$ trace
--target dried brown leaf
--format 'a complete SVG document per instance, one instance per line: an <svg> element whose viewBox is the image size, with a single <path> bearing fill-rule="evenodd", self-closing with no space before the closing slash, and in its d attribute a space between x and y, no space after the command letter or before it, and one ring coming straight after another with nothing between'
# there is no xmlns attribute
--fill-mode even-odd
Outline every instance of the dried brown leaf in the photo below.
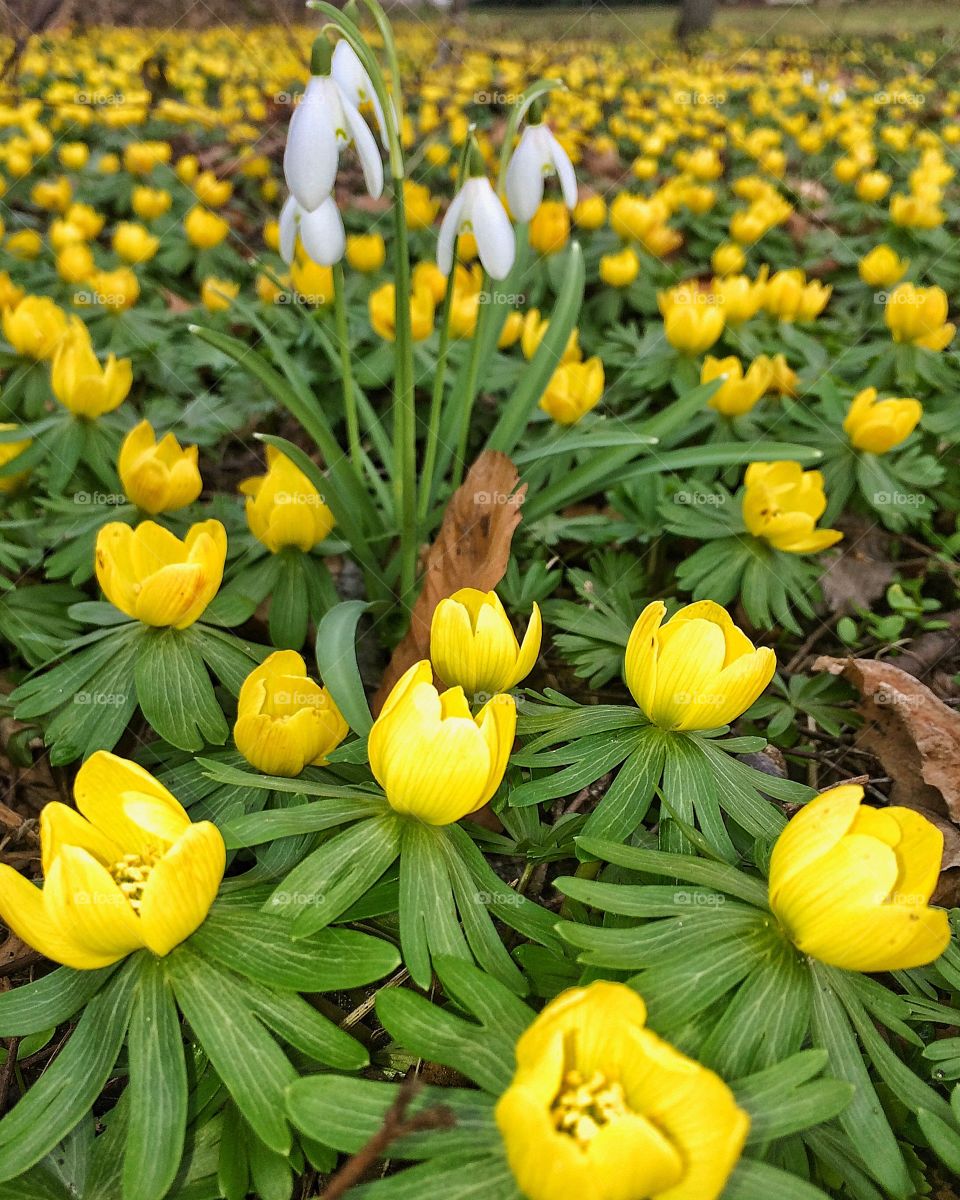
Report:
<svg viewBox="0 0 960 1200"><path fill-rule="evenodd" d="M960 824L960 715L947 706L924 684L892 663L865 659L840 659L823 656L814 661L814 670L843 676L859 691L861 699L858 707L866 722L857 739L858 743L878 758L892 781L891 796L894 803L917 809L930 809Z"/></svg>
<svg viewBox="0 0 960 1200"><path fill-rule="evenodd" d="M412 609L410 628L393 653L374 701L374 711L378 712L393 685L412 664L429 656L430 628L433 613L440 600L465 587L488 591L496 587L506 572L514 532L521 519L520 508L526 495L526 486L518 488L519 477L513 462L505 455L496 451L484 451L470 469L464 482L450 499L439 533L425 556L423 587Z"/></svg>

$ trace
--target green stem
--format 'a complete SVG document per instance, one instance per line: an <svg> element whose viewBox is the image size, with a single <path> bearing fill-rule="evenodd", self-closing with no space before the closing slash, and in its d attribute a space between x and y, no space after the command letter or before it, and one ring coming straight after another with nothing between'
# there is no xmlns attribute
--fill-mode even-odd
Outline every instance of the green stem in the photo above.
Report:
<svg viewBox="0 0 960 1200"><path fill-rule="evenodd" d="M416 422L413 368L413 345L410 304L410 270L402 175L393 175L392 180L394 227L394 266L396 303L394 449L394 482L396 510L400 531L401 555L401 599L409 607L415 585L417 542L416 493Z"/></svg>
<svg viewBox="0 0 960 1200"><path fill-rule="evenodd" d="M358 472L362 472L363 464L356 399L354 387L345 298L345 281L342 263L337 263L333 268L335 314L335 322L338 345L347 433L351 461Z"/></svg>
<svg viewBox="0 0 960 1200"><path fill-rule="evenodd" d="M440 326L440 339L432 392L426 443L421 474L418 513L418 523L423 526L427 516L434 487L434 474L436 465L437 449L449 344L450 322L456 275L456 259L459 236L454 241L454 264L448 277L441 311Z"/></svg>
<svg viewBox="0 0 960 1200"><path fill-rule="evenodd" d="M480 364L480 350L483 340L483 331L487 323L492 304L482 304L472 342L466 384L462 401L456 458L453 465L451 491L460 486L463 479L471 419L478 389L478 380ZM490 276L484 271L480 295L489 294L491 286Z"/></svg>

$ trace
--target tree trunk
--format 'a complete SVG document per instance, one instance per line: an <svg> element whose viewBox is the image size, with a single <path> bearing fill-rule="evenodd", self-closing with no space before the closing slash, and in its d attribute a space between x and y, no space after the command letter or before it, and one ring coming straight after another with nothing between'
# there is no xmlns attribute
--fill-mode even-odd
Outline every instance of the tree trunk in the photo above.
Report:
<svg viewBox="0 0 960 1200"><path fill-rule="evenodd" d="M716 0L681 0L680 11L674 32L677 39L682 42L695 35L708 31L712 24L716 4Z"/></svg>

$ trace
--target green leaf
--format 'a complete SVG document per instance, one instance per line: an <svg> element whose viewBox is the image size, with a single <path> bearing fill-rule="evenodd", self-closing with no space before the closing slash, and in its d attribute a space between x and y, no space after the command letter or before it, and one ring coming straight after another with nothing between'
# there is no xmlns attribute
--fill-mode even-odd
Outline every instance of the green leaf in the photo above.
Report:
<svg viewBox="0 0 960 1200"><path fill-rule="evenodd" d="M960 1135L955 1128L927 1109L920 1109L917 1113L918 1122L932 1149L949 1170L960 1178Z"/></svg>
<svg viewBox="0 0 960 1200"><path fill-rule="evenodd" d="M357 627L362 616L369 606L360 600L341 602L325 614L318 625L316 641L316 657L320 676L350 727L362 737L368 735L373 723L357 663L355 647Z"/></svg>
<svg viewBox="0 0 960 1200"><path fill-rule="evenodd" d="M419 987L426 988L431 980L431 959L434 953L469 959L468 947L459 923L442 842L446 838L445 829L428 826L418 820L403 821L401 835L399 909L400 935L404 961L412 979Z"/></svg>
<svg viewBox="0 0 960 1200"><path fill-rule="evenodd" d="M322 929L306 938L295 939L291 936L289 922L280 917L248 909L215 905L204 922L190 940L190 944L205 957L263 984L302 992L328 992L361 986L383 978L396 969L400 961L399 953L391 943L365 933L337 928Z"/></svg>
<svg viewBox="0 0 960 1200"><path fill-rule="evenodd" d="M128 1025L137 971L136 961L129 961L88 1003L66 1046L29 1091L0 1122L0 1181L9 1180L33 1166L78 1124L100 1094L116 1062Z"/></svg>
<svg viewBox="0 0 960 1200"><path fill-rule="evenodd" d="M284 1115L284 1088L296 1078L296 1072L283 1052L250 1009L249 997L234 981L232 975L211 965L185 945L180 945L164 959L164 970L173 986L179 1005L240 1111L264 1142L279 1153L288 1154L291 1144L291 1134Z"/></svg>
<svg viewBox="0 0 960 1200"><path fill-rule="evenodd" d="M281 554L278 576L270 595L269 622L270 639L275 647L300 651L306 639L310 617L308 596L303 567L303 553L296 549L290 549Z"/></svg>
<svg viewBox="0 0 960 1200"><path fill-rule="evenodd" d="M829 1200L829 1194L810 1183L766 1163L743 1158L737 1166L721 1195L721 1200L770 1200L774 1197L778 1200Z"/></svg>
<svg viewBox="0 0 960 1200"><path fill-rule="evenodd" d="M446 1200L523 1200L504 1156L499 1146L495 1154L492 1150L484 1154L480 1148L426 1162L394 1175L356 1188L352 1200L422 1200L426 1196L441 1196Z"/></svg>
<svg viewBox="0 0 960 1200"><path fill-rule="evenodd" d="M177 748L188 751L199 751L207 743L221 745L227 741L229 730L200 653L182 631L171 628L150 633L143 639L136 667L136 687L138 700L145 717L158 734Z"/></svg>
<svg viewBox="0 0 960 1200"><path fill-rule="evenodd" d="M639 826L649 808L655 789L661 778L667 741L656 728L651 727L639 737L636 747L620 768L616 778L583 826L583 836L611 841L625 841Z"/></svg>
<svg viewBox="0 0 960 1200"><path fill-rule="evenodd" d="M173 993L165 977L161 961L146 953L142 957L128 1036L129 1070L129 1123L124 1157L123 1180L123 1200L159 1200L165 1196L179 1169L183 1148L187 1115L187 1078L180 1024Z"/></svg>
<svg viewBox="0 0 960 1200"><path fill-rule="evenodd" d="M293 918L293 932L296 937L307 936L331 923L375 882L396 859L400 851L401 823L395 814L389 813L367 819L332 837L300 863L272 894L264 911L283 914Z"/></svg>
<svg viewBox="0 0 960 1200"><path fill-rule="evenodd" d="M77 970L61 967L35 981L20 986L0 995L0 1038L22 1037L54 1027L70 1019L103 987L118 968L114 965L94 970Z"/></svg>

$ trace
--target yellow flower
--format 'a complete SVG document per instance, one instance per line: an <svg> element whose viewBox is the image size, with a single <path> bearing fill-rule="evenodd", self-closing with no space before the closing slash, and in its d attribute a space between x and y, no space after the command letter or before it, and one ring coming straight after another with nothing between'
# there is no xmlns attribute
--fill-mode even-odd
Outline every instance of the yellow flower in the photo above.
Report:
<svg viewBox="0 0 960 1200"><path fill-rule="evenodd" d="M212 208L219 208L229 200L232 194L233 186L229 180L218 180L212 171L206 170L197 175L193 185L195 193L202 203Z"/></svg>
<svg viewBox="0 0 960 1200"><path fill-rule="evenodd" d="M571 425L580 420L584 414L594 408L602 397L605 379L603 366L599 357L594 356L584 362L563 362L553 373L539 402L539 407L560 424Z"/></svg>
<svg viewBox="0 0 960 1200"><path fill-rule="evenodd" d="M105 216L99 213L88 204L76 202L71 204L65 215L65 220L72 226L79 230L84 238L89 239L96 238L100 233L105 223Z"/></svg>
<svg viewBox="0 0 960 1200"><path fill-rule="evenodd" d="M203 280L200 293L202 302L209 312L219 312L229 310L232 301L239 293L240 286L237 282L209 276Z"/></svg>
<svg viewBox="0 0 960 1200"><path fill-rule="evenodd" d="M184 229L191 244L200 249L208 249L219 245L229 233L230 227L226 220L204 208L198 206L191 209L184 220Z"/></svg>
<svg viewBox="0 0 960 1200"><path fill-rule="evenodd" d="M278 302L281 297L286 297L286 293L282 285L263 273L256 275L255 288L258 298L265 304L273 304Z"/></svg>
<svg viewBox="0 0 960 1200"><path fill-rule="evenodd" d="M152 220L165 214L170 209L172 202L172 197L170 193L162 189L153 188L143 185L137 185L132 192L131 203L135 214L143 220Z"/></svg>
<svg viewBox="0 0 960 1200"><path fill-rule="evenodd" d="M483 806L492 798L502 779L514 741L516 721L516 704L509 694L494 695L474 718L462 688L456 687L439 694L432 682L432 667L426 659L411 666L392 689L369 735L368 748L370 768L394 810L417 817L429 825L449 825Z"/></svg>
<svg viewBox="0 0 960 1200"><path fill-rule="evenodd" d="M892 178L887 174L878 170L866 172L860 176L856 183L855 190L858 198L865 202L875 203L884 198L892 185Z"/></svg>
<svg viewBox="0 0 960 1200"><path fill-rule="evenodd" d="M2 318L4 336L18 354L39 360L47 359L52 356L67 330L67 314L48 297L26 295L11 308L4 308Z"/></svg>
<svg viewBox="0 0 960 1200"><path fill-rule="evenodd" d="M142 522L135 529L121 522L112 522L102 527L97 536L95 558L97 579L107 599L123 613L150 626L184 629L198 620L214 597L221 583L227 548L226 531L218 520L209 520L192 525L183 541L153 521Z"/></svg>
<svg viewBox="0 0 960 1200"><path fill-rule="evenodd" d="M7 271L1 271L0 276L0 310L4 311L16 307L25 295L25 289L14 283Z"/></svg>
<svg viewBox="0 0 960 1200"><path fill-rule="evenodd" d="M518 312L512 311L508 314L497 341L498 349L506 349L514 345L522 336L524 328L524 317Z"/></svg>
<svg viewBox="0 0 960 1200"><path fill-rule="evenodd" d="M726 416L738 416L750 411L769 388L773 378L773 372L770 360L760 356L752 363L745 374L739 357L731 356L720 359L708 355L701 368L700 382L704 383L720 378L724 381L708 402L709 406Z"/></svg>
<svg viewBox="0 0 960 1200"><path fill-rule="evenodd" d="M428 187L406 179L403 184L403 192L406 222L409 229L413 230L422 229L430 226L433 222L439 209L439 200L433 198Z"/></svg>
<svg viewBox="0 0 960 1200"><path fill-rule="evenodd" d="M46 805L40 815L40 830L44 888L38 889L10 867L0 865L0 916L16 935L47 957L73 969L88 970L107 966L144 947L162 957L191 935L204 920L216 896L226 864L222 835L210 821L194 823L172 794L139 765L101 750L93 754L79 769L73 786L78 812L57 800Z"/></svg>
<svg viewBox="0 0 960 1200"><path fill-rule="evenodd" d="M665 222L669 214L665 204L660 200L646 200L628 193L619 193L610 206L609 218L611 226L618 235L625 240L641 241L651 230Z"/></svg>
<svg viewBox="0 0 960 1200"><path fill-rule="evenodd" d="M59 159L63 167L69 170L80 170L85 166L89 158L89 147L84 142L71 142L62 144L58 152Z"/></svg>
<svg viewBox="0 0 960 1200"><path fill-rule="evenodd" d="M742 272L746 263L746 257L740 245L733 242L726 242L718 245L714 250L711 257L711 267L719 276L732 276Z"/></svg>
<svg viewBox="0 0 960 1200"><path fill-rule="evenodd" d="M138 508L152 515L178 510L194 502L202 492L202 482L198 466L198 449L195 445L182 449L173 433L167 433L158 444L154 428L144 419L128 433L121 444L118 460L118 471L126 495Z"/></svg>
<svg viewBox="0 0 960 1200"><path fill-rule="evenodd" d="M913 431L922 417L923 411L921 403L913 398L890 398L879 401L876 387L869 387L862 390L854 397L843 424L844 429L856 449L879 455L884 454L902 443Z"/></svg>
<svg viewBox="0 0 960 1200"><path fill-rule="evenodd" d="M796 268L777 272L767 281L764 293L764 307L769 314L787 322L799 321L805 322L814 320L828 303L833 287L825 286L816 280L807 282L803 271Z"/></svg>
<svg viewBox="0 0 960 1200"><path fill-rule="evenodd" d="M697 355L709 349L721 335L725 324L724 309L718 294L703 291L691 285L681 285L666 292L658 293L658 303L664 318L664 330L668 343L683 353Z"/></svg>
<svg viewBox="0 0 960 1200"><path fill-rule="evenodd" d="M899 258L892 248L885 244L879 244L863 257L858 264L858 272L863 282L872 287L891 287L901 279L909 268L910 260Z"/></svg>
<svg viewBox="0 0 960 1200"><path fill-rule="evenodd" d="M98 271L90 278L90 284L93 290L93 297L96 303L110 311L117 312L125 311L136 303L140 294L140 287L136 274L128 267L122 267L112 271Z"/></svg>
<svg viewBox="0 0 960 1200"><path fill-rule="evenodd" d="M565 204L559 200L543 200L529 223L529 241L534 250L543 255L549 255L558 252L568 243L570 231L570 216Z"/></svg>
<svg viewBox="0 0 960 1200"><path fill-rule="evenodd" d="M862 805L863 789L856 785L839 785L820 795L797 813L777 839L769 867L769 904L791 940L801 952L844 970L871 972L909 969L933 962L951 941L947 912L927 906L940 876L943 834L920 813L901 807L874 808Z"/></svg>
<svg viewBox="0 0 960 1200"><path fill-rule="evenodd" d="M383 236L377 233L362 235L349 235L346 240L346 257L349 264L353 269L366 273L370 273L378 270L384 265L386 252Z"/></svg>
<svg viewBox="0 0 960 1200"><path fill-rule="evenodd" d="M612 287L621 288L629 286L637 277L639 273L640 264L636 253L632 247L627 245L620 252L605 255L601 257L599 265L599 274L602 281Z"/></svg>
<svg viewBox="0 0 960 1200"><path fill-rule="evenodd" d="M602 196L596 194L587 196L580 200L573 211L573 220L578 227L588 230L595 230L600 228L605 224L607 213L606 204Z"/></svg>
<svg viewBox="0 0 960 1200"><path fill-rule="evenodd" d="M128 263L138 263L148 261L154 257L160 245L160 238L153 235L143 226L135 222L122 222L117 226L112 239L112 248L117 255Z"/></svg>
<svg viewBox="0 0 960 1200"><path fill-rule="evenodd" d="M247 676L241 687L238 702L238 718L234 727L234 739L238 750L253 767L266 774L293 777L299 775L307 765L323 765L328 754L342 742L348 731L348 727L328 691L308 677L304 660L300 654L289 650L280 650L271 654Z"/></svg>
<svg viewBox="0 0 960 1200"><path fill-rule="evenodd" d="M465 294L454 290L450 312L450 329L452 336L459 338L471 338L475 331L478 318L481 299L479 293L469 292Z"/></svg>
<svg viewBox="0 0 960 1200"><path fill-rule="evenodd" d="M538 656L542 635L540 608L534 602L531 616L521 645L518 641L500 600L494 590L486 593L472 588L464 588L441 600L434 611L431 625L430 656L437 674L447 685L461 687L469 698L510 690L530 673Z"/></svg>
<svg viewBox="0 0 960 1200"><path fill-rule="evenodd" d="M665 604L655 600L641 612L630 635L625 655L625 680L639 708L653 724L667 730L684 731L711 729L730 724L754 703L770 681L776 669L776 658L772 648L756 648L734 623L724 608L706 599L684 607L664 624Z"/></svg>
<svg viewBox="0 0 960 1200"><path fill-rule="evenodd" d="M62 176L55 180L43 180L35 183L31 191L31 201L37 206L48 211L65 212L69 205L72 198L72 185L66 177Z"/></svg>
<svg viewBox="0 0 960 1200"><path fill-rule="evenodd" d="M240 492L247 496L246 507L247 522L253 535L274 554L288 547L295 547L304 552L309 552L327 537L335 523L333 515L306 475L285 455L271 446L267 448L267 473L244 480L239 487Z"/></svg>
<svg viewBox="0 0 960 1200"><path fill-rule="evenodd" d="M369 295L368 310L372 328L377 334L386 340L393 341L396 335L396 292L394 283L384 283ZM414 290L410 297L410 308L412 335L415 341L425 340L433 330L435 309L433 295L425 286Z"/></svg>
<svg viewBox="0 0 960 1200"><path fill-rule="evenodd" d="M132 366L130 358L118 360L110 353L106 364L101 364L97 358L86 328L77 318L73 318L70 328L61 341L54 355L51 370L51 386L56 397L62 405L77 416L94 419L116 409L126 397L132 384Z"/></svg>
<svg viewBox="0 0 960 1200"><path fill-rule="evenodd" d="M411 279L411 286L413 293L423 289L429 291L436 305L441 304L444 298L447 284L447 277L439 269L434 262L428 260L417 263L413 269ZM456 266L455 271L459 274L464 268Z"/></svg>
<svg viewBox="0 0 960 1200"><path fill-rule="evenodd" d="M624 983L598 981L562 993L547 1005L517 1042L515 1077L496 1105L495 1117L518 1188L528 1200L639 1200L717 1200L739 1158L749 1129L749 1116L737 1106L733 1093L721 1078L646 1028L646 1007L641 997Z"/></svg>
<svg viewBox="0 0 960 1200"><path fill-rule="evenodd" d="M714 278L711 285L711 292L716 295L723 310L725 325L736 326L754 317L763 304L766 281L766 267L754 280L743 274L721 276Z"/></svg>
<svg viewBox="0 0 960 1200"><path fill-rule="evenodd" d="M85 242L79 241L65 246L56 257L56 267L58 275L67 283L78 284L89 278L97 270L92 250Z"/></svg>
<svg viewBox="0 0 960 1200"><path fill-rule="evenodd" d="M892 334L894 341L916 345L934 351L944 350L950 343L956 331L956 325L947 322L948 302L946 294L942 288L936 286L925 288L902 282L889 296L885 308L885 321Z"/></svg>
<svg viewBox="0 0 960 1200"><path fill-rule="evenodd" d="M539 309L531 309L523 317L524 324L521 339L521 347L523 355L528 360L532 359L545 335L549 326L549 319L541 319ZM561 364L580 361L582 354L578 343L579 330L574 328L570 334L561 359Z"/></svg>
<svg viewBox="0 0 960 1200"><path fill-rule="evenodd" d="M0 442L0 466L6 466L26 450L33 443L30 438L12 442L8 441ZM29 474L28 470L21 472L0 475L0 494L8 494L13 492L25 481ZM9 423L0 423L0 431L5 433L15 430L17 425Z"/></svg>
<svg viewBox="0 0 960 1200"><path fill-rule="evenodd" d="M946 221L946 214L936 201L926 196L913 194L898 194L891 198L889 210L892 222L900 227L924 229L929 230L938 228Z"/></svg>
<svg viewBox="0 0 960 1200"><path fill-rule="evenodd" d="M765 540L776 549L791 553L816 553L840 541L843 535L837 530L816 528L816 523L825 510L827 502L823 486L823 476L818 470L804 471L796 461L751 462L744 475L745 491L742 510L747 529L754 536Z"/></svg>
<svg viewBox="0 0 960 1200"><path fill-rule="evenodd" d="M798 375L789 365L783 352L773 356L759 355L754 363L761 363L768 367L771 373L767 391L774 394L790 396L796 396L798 392Z"/></svg>
<svg viewBox="0 0 960 1200"><path fill-rule="evenodd" d="M174 171L178 179L187 185L191 185L197 177L199 170L199 161L196 155L188 154L179 158L175 164Z"/></svg>
<svg viewBox="0 0 960 1200"><path fill-rule="evenodd" d="M169 143L158 141L130 142L124 147L123 158L124 169L132 174L141 175L146 175L157 165L170 162L172 154L172 149Z"/></svg>
<svg viewBox="0 0 960 1200"><path fill-rule="evenodd" d="M19 259L28 260L37 259L43 250L43 241L39 234L33 230L25 229L9 235L6 242L6 248L10 254Z"/></svg>
<svg viewBox="0 0 960 1200"><path fill-rule="evenodd" d="M309 259L295 261L291 266L290 274L294 289L300 297L313 306L322 306L332 299L334 294L333 275L331 268L317 264Z"/></svg>

